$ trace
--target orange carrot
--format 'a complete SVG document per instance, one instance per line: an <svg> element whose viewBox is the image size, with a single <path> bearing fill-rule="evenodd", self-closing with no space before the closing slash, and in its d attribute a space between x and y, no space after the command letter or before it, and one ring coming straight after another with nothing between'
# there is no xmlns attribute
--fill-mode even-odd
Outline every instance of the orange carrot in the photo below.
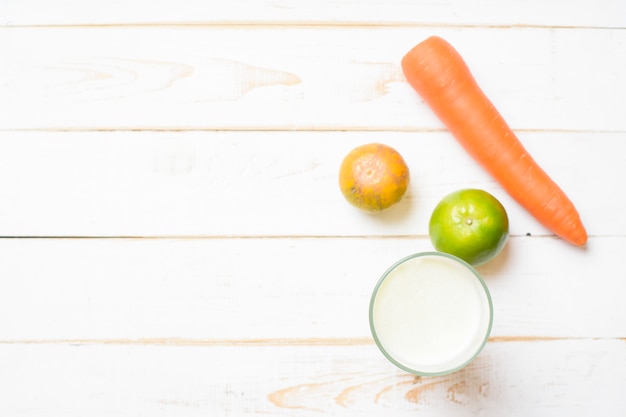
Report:
<svg viewBox="0 0 626 417"><path fill-rule="evenodd" d="M460 54L444 39L434 35L417 45L404 56L401 63L406 79L471 156L522 206L542 224L558 236L575 245L584 246L587 240L587 234L576 209L571 201L559 187L533 159L525 149L499 112L480 88Z"/></svg>

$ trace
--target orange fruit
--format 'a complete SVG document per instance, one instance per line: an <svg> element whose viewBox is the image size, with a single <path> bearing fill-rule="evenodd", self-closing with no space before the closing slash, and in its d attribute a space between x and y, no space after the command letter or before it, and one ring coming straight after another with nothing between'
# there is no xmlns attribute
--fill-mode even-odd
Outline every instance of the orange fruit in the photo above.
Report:
<svg viewBox="0 0 626 417"><path fill-rule="evenodd" d="M341 164L339 175L339 187L346 200L351 204L367 212L379 212L386 209L399 202L405 194L409 183L410 177L408 166L400 154L390 146L378 143L370 143L355 148L346 155Z"/></svg>
<svg viewBox="0 0 626 417"><path fill-rule="evenodd" d="M509 234L509 225L508 216L504 207L495 197L485 191L477 189L462 189L449 194L440 201L432 212L429 224L429 236L434 247L439 251L448 253L456 256L475 266L482 264L492 259L499 254L507 242Z"/></svg>

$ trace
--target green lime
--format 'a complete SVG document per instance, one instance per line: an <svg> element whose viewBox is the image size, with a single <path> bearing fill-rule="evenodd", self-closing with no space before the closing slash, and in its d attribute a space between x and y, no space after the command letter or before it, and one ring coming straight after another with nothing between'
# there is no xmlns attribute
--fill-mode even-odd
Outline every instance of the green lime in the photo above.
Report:
<svg viewBox="0 0 626 417"><path fill-rule="evenodd" d="M463 189L451 193L444 197L433 210L429 224L429 233L432 244L439 251L448 253L456 256L475 266L482 264L492 259L501 252L508 239L509 231L509 223L506 211L502 204L493 196L487 192L479 189Z"/></svg>

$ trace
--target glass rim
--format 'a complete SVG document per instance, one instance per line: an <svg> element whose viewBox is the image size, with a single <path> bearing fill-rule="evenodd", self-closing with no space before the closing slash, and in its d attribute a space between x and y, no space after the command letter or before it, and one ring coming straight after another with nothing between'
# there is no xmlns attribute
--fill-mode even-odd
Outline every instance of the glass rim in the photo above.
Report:
<svg viewBox="0 0 626 417"><path fill-rule="evenodd" d="M378 280L371 295L369 306L369 320L370 330L377 347L390 362L399 368L414 375L423 376L439 376L453 373L465 367L475 359L483 349L489 338L493 324L493 305L491 295L486 283L483 278L473 266L457 256L443 252L433 251L426 251L411 254L400 259L391 265L381 276ZM417 370L409 367L401 363L388 353L378 337L374 323L373 313L375 300L379 290L382 284L390 274L393 271L400 265L412 259L427 256L443 257L458 263L467 268L477 279L483 289L487 299L488 303L489 318L487 328L483 340L474 353L464 362L450 369L436 372L430 372Z"/></svg>

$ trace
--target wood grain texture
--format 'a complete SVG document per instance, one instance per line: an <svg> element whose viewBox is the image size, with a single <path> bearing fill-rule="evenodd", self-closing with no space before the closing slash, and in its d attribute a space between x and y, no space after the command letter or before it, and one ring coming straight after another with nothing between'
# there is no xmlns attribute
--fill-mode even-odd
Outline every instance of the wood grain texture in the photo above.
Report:
<svg viewBox="0 0 626 417"><path fill-rule="evenodd" d="M626 131L626 122L617 109L622 108L626 94L626 59L621 47L626 43L626 31L617 29L475 28L386 27L382 28L290 27L198 27L107 27L5 28L0 31L0 129L47 129L94 130L129 129L336 130L442 130L442 125L404 80L399 67L400 59L411 47L432 34L440 34L459 49L481 85L514 129L581 131Z"/></svg>
<svg viewBox="0 0 626 417"><path fill-rule="evenodd" d="M508 210L512 235L550 236L548 232L519 206L473 161L447 132L0 132L0 186L6 197L0 207L0 236L411 236L426 236L430 213L440 199L449 192L465 187L484 188L501 200ZM620 183L626 174L621 154L626 143L621 133L524 132L519 137L534 157L576 203L590 236L626 236L626 228L619 210L605 210L621 205ZM412 175L410 189L401 204L378 216L371 216L357 211L344 200L336 183L341 159L354 147L368 142L383 142L396 148L406 160ZM589 165L588 161L603 161L597 165Z"/></svg>
<svg viewBox="0 0 626 417"><path fill-rule="evenodd" d="M401 372L392 367L373 346L222 346L193 347L143 346L0 345L0 388L4 394L0 406L0 414L18 417L41 417L60 414L71 417L88 415L96 417L149 415L154 416L248 415L315 416L322 414L377 416L381 414L447 416L499 415L504 412L509 416L582 416L596 413L610 417L622 416L626 406L622 393L626 378L626 343L622 340L589 340L489 343L478 358L464 370L449 376L421 379Z"/></svg>
<svg viewBox="0 0 626 417"><path fill-rule="evenodd" d="M415 252L433 250L428 239L333 239L329 238L235 239L1 239L3 287L0 293L0 316L6 319L0 330L0 341L14 342L112 340L157 339L188 339L199 344L232 340L305 339L369 339L368 309L371 293L379 277L398 259ZM504 253L495 260L479 268L491 290L494 306L493 337L624 337L626 333L626 305L621 302L626 286L620 267L625 238L591 238L587 249L583 251L556 239L512 238Z"/></svg>
<svg viewBox="0 0 626 417"><path fill-rule="evenodd" d="M0 417L322 416L594 416L623 417L626 412L626 280L621 261L626 248L626 224L622 218L626 118L625 2L619 0L577 1L360 1L238 0L78 1L0 0ZM374 346L367 321L368 300L377 278L399 257L431 248L426 225L432 208L444 194L462 187L483 187L507 206L513 235L501 256L479 268L490 289L495 309L493 333L478 360L451 376L419 379L395 369ZM462 53L479 82L537 160L577 204L591 238L582 251L551 236L513 202L460 148L405 81L398 63L405 52L432 33L448 38ZM335 183L341 158L356 145L376 141L395 146L409 162L413 183L403 203L380 216L366 216L344 202Z"/></svg>
<svg viewBox="0 0 626 417"><path fill-rule="evenodd" d="M2 0L0 4L0 25L18 26L23 25L161 25L166 24L189 25L207 24L216 25L375 25L480 26L523 26L624 28L624 4L618 0L601 0L591 3L579 0L566 2L560 1L547 2L538 0L520 2L513 0L499 1L495 0L483 1L480 6L461 1L387 0L383 2L350 0L323 0L312 2L297 0L231 0L227 1L211 0L181 0L153 1L147 7L143 2L118 0L91 0L87 2L79 0L66 0L52 4L35 0Z"/></svg>

